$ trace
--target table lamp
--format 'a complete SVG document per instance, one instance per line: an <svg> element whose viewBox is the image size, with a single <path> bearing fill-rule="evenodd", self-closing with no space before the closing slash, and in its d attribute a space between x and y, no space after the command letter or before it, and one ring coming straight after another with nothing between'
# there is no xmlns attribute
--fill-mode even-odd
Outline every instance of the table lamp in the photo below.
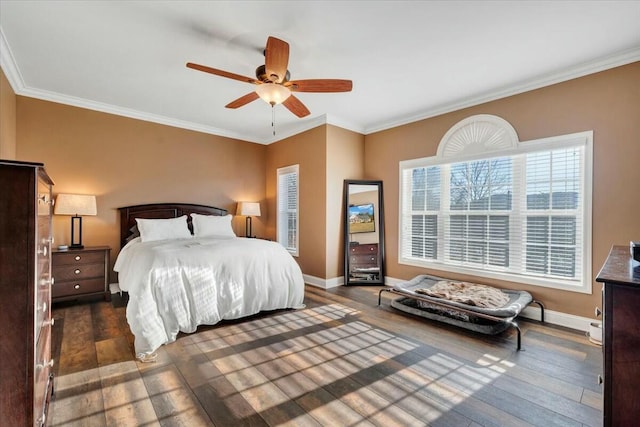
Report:
<svg viewBox="0 0 640 427"><path fill-rule="evenodd" d="M95 195L63 194L58 194L54 209L54 214L59 215L72 215L71 220L71 243L68 249L83 249L82 240L82 215L97 215L96 199Z"/></svg>
<svg viewBox="0 0 640 427"><path fill-rule="evenodd" d="M245 229L245 233L246 237L253 238L252 231L252 216L258 217L261 215L260 208L260 204L257 202L238 202L237 215L243 216L247 216L246 221Z"/></svg>

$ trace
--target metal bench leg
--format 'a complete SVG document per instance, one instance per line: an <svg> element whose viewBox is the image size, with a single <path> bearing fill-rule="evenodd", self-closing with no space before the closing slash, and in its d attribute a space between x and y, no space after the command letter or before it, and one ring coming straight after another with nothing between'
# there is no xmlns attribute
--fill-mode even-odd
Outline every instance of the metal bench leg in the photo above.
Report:
<svg viewBox="0 0 640 427"><path fill-rule="evenodd" d="M380 306L381 304L381 296L382 292L388 291L386 289L382 289L379 291L378 300L378 304L376 305Z"/></svg>
<svg viewBox="0 0 640 427"><path fill-rule="evenodd" d="M518 324L517 323L512 321L511 323L510 321L511 326L515 328L517 332L517 351L520 351L521 349L521 331Z"/></svg>
<svg viewBox="0 0 640 427"><path fill-rule="evenodd" d="M540 301L534 300L531 302L538 304L541 310L541 322L544 323L545 321L545 314L544 310L545 310L544 306Z"/></svg>

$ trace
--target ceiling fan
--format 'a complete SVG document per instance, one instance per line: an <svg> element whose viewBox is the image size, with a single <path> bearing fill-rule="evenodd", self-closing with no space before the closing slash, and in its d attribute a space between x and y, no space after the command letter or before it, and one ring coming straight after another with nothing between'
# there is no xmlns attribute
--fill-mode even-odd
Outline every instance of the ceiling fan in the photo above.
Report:
<svg viewBox="0 0 640 427"><path fill-rule="evenodd" d="M289 43L271 36L267 40L266 47L264 51L265 63L256 69L256 78L247 77L222 70L189 62L186 66L193 69L228 78L256 85L255 91L249 93L229 103L224 107L235 109L243 106L257 99L261 98L273 106L281 103L296 116L301 118L311 114L307 107L291 92L312 92L319 93L348 92L352 90L352 80L322 79L290 80L290 74L287 69L289 58Z"/></svg>

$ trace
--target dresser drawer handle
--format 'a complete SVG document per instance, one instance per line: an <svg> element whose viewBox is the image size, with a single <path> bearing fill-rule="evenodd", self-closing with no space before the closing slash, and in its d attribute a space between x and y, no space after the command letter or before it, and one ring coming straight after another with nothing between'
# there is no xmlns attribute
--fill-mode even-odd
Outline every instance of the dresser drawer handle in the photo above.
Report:
<svg viewBox="0 0 640 427"><path fill-rule="evenodd" d="M47 310L48 305L47 304L46 302L43 302L42 309L43 312L46 312Z"/></svg>
<svg viewBox="0 0 640 427"><path fill-rule="evenodd" d="M76 274L76 275L81 273L81 270L80 269L76 269L75 271L74 269L74 274Z"/></svg>
<svg viewBox="0 0 640 427"><path fill-rule="evenodd" d="M74 259L77 261L80 261L81 260L81 256L80 255L76 255Z"/></svg>
<svg viewBox="0 0 640 427"><path fill-rule="evenodd" d="M80 284L76 284L75 286L74 284L74 289L78 290L79 288L80 290Z"/></svg>

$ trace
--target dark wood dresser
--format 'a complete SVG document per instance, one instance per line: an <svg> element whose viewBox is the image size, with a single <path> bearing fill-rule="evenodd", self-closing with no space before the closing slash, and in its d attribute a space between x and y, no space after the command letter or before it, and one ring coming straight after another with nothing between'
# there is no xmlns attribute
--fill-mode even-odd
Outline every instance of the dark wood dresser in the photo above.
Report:
<svg viewBox="0 0 640 427"><path fill-rule="evenodd" d="M378 243L371 243L369 244L363 244L351 245L349 248L349 262L350 274L351 276L366 280L377 280L380 270L379 271L378 254Z"/></svg>
<svg viewBox="0 0 640 427"><path fill-rule="evenodd" d="M53 387L51 348L51 327L53 323L51 316L51 221L52 205L51 190L52 182L46 173L42 164L0 160L0 299L2 306L0 313L1 336L0 341L0 426L42 426L46 424L47 413Z"/></svg>
<svg viewBox="0 0 640 427"><path fill-rule="evenodd" d="M110 300L110 292L108 288L108 274L110 251L110 247L106 246L86 247L84 249L60 251L53 249L52 269L54 280L52 295L54 302L93 296L103 296L106 300Z"/></svg>
<svg viewBox="0 0 640 427"><path fill-rule="evenodd" d="M629 246L614 246L595 281L603 283L603 320L604 397L604 426L629 426L636 425L640 419L640 263L632 259Z"/></svg>

